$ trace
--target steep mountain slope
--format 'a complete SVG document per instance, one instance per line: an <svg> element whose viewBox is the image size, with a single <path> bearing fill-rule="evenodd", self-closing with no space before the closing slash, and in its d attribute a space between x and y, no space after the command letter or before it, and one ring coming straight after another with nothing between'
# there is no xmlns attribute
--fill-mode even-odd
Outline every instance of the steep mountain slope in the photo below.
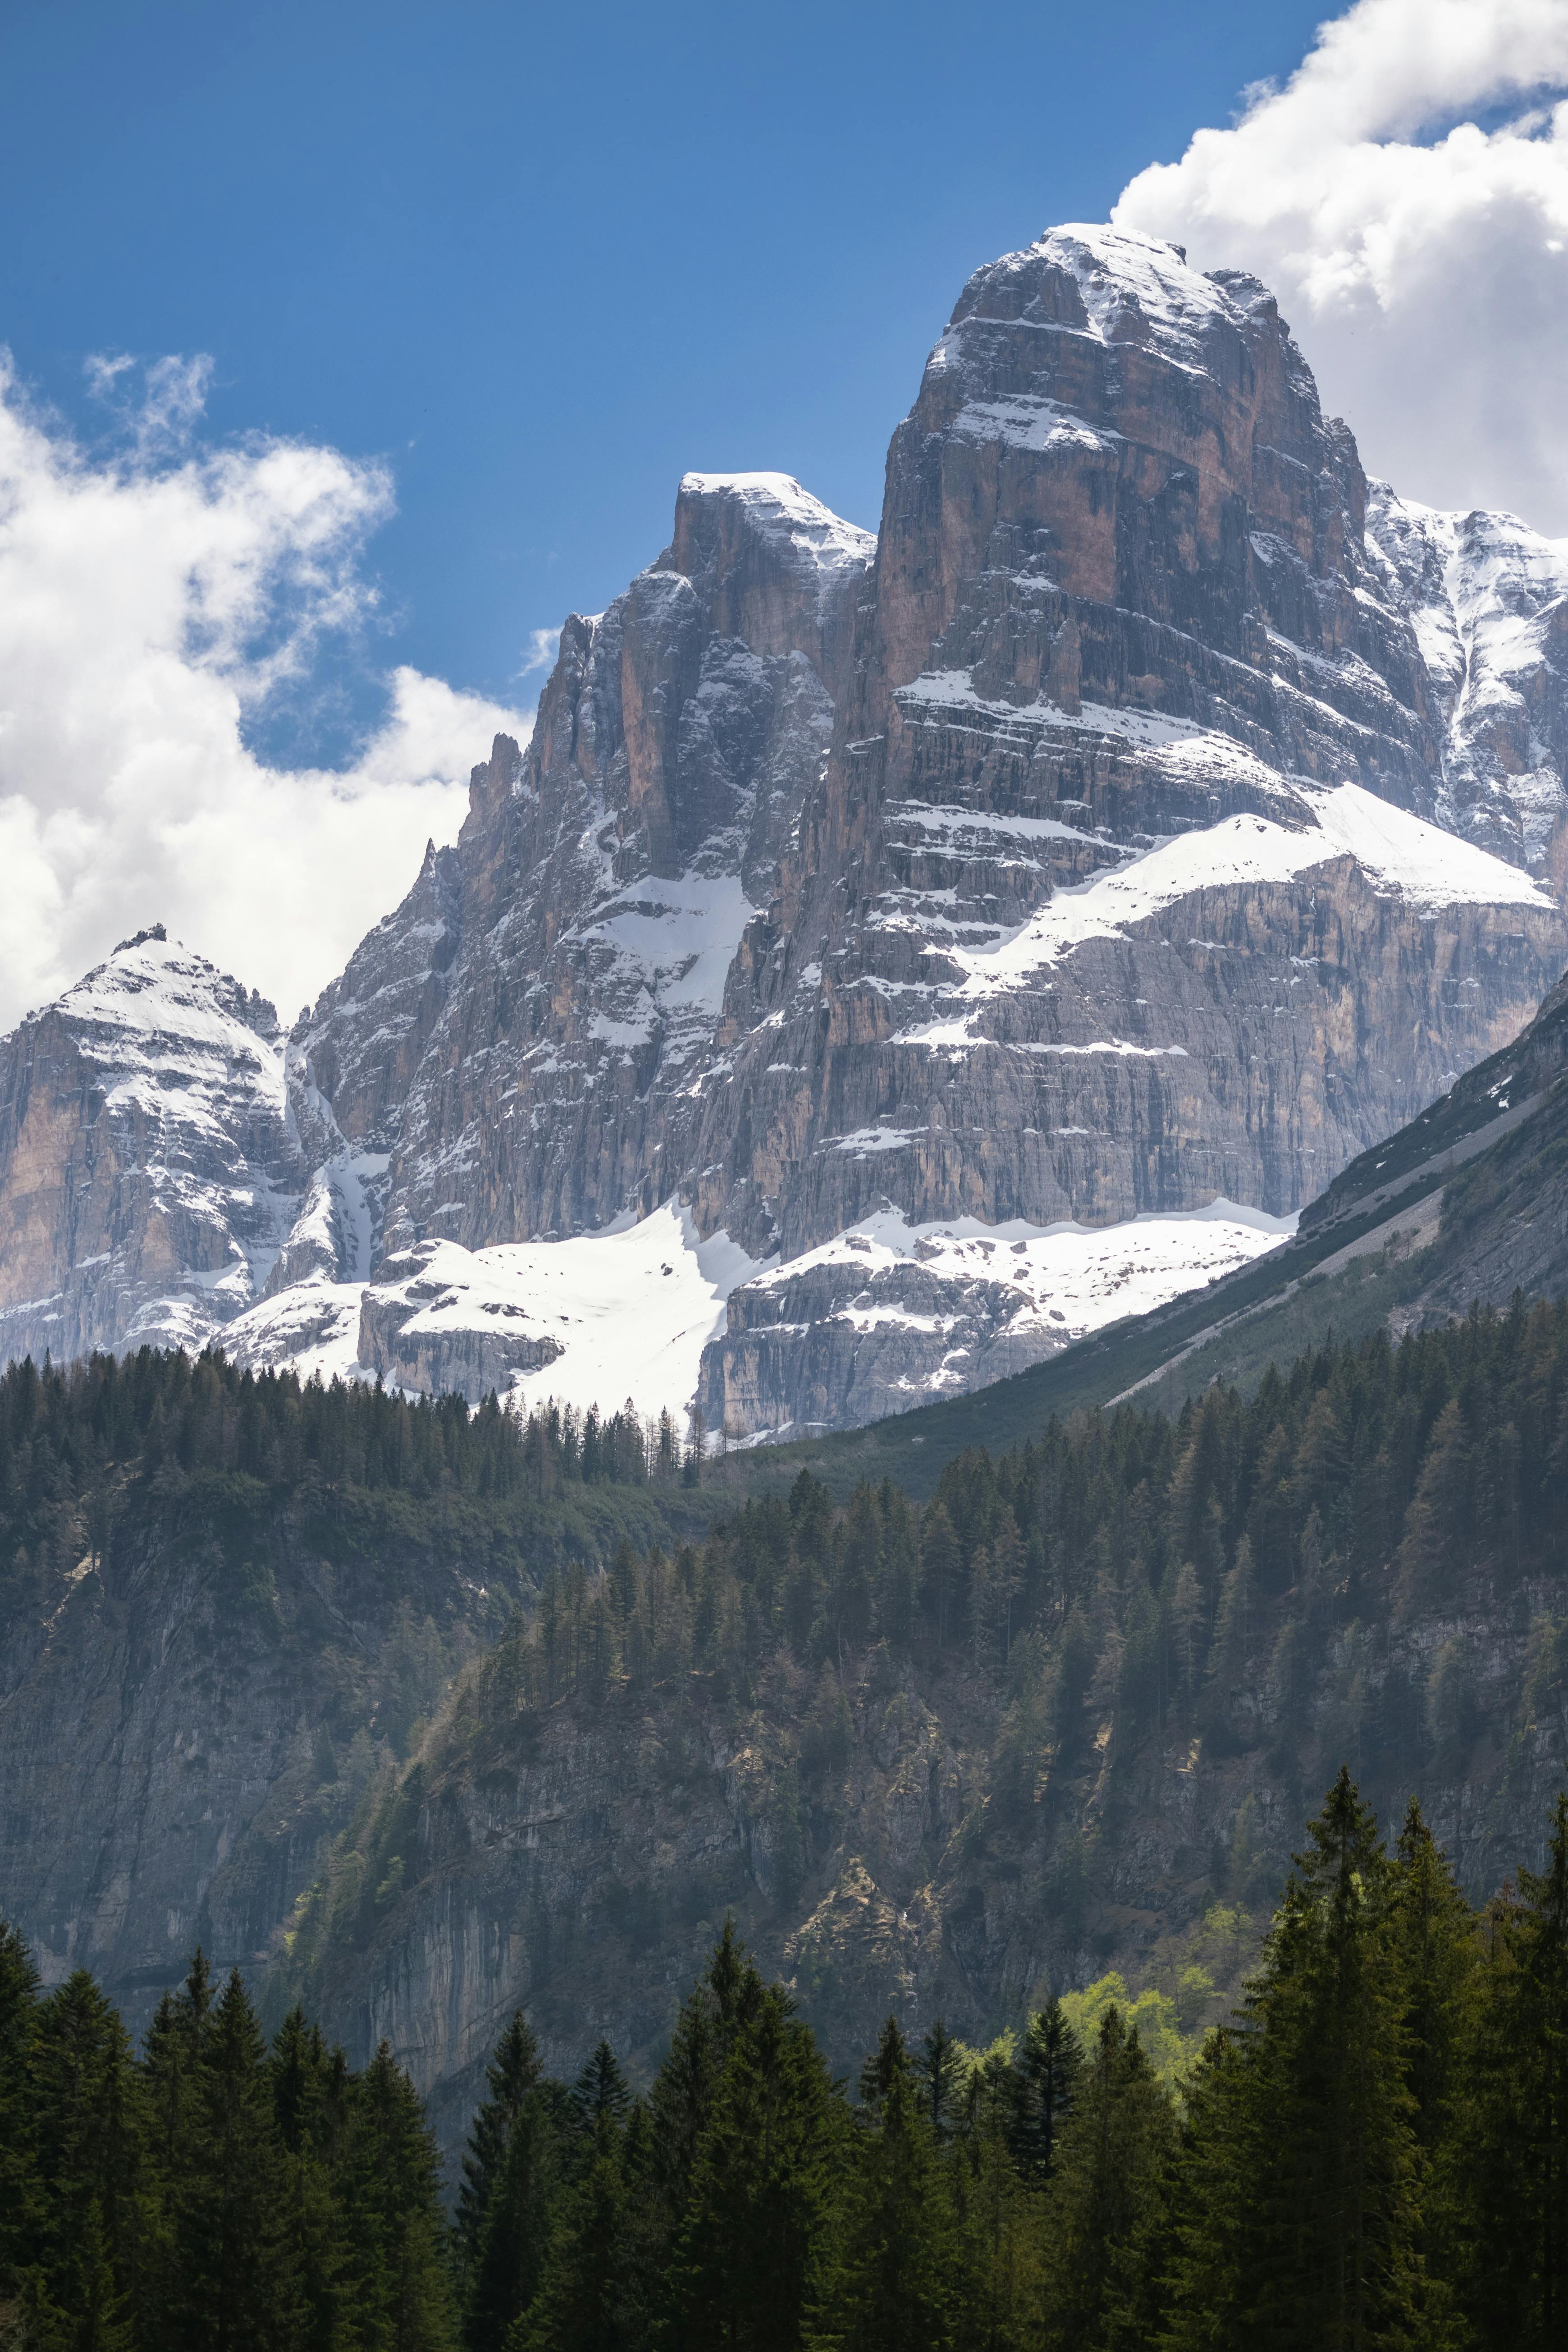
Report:
<svg viewBox="0 0 1568 2352"><path fill-rule="evenodd" d="M43 1378L21 1364L0 1380L0 1915L24 1927L50 1982L84 1965L99 1972L139 2025L200 1940L216 1966L259 1969L319 1868L324 1842L350 1824L377 1774L407 1748L459 1663L496 1639L550 1566L607 1559L626 1534L640 1545L703 1531L710 1499L669 1478L649 1480L620 1427L595 1431L592 1458L557 1425L527 1431L494 1413L470 1417L457 1400L415 1408L363 1387L330 1390L243 1379L230 1367L143 1352L121 1369L103 1360Z"/></svg>
<svg viewBox="0 0 1568 2352"><path fill-rule="evenodd" d="M276 1967L273 2001L317 2000L356 2052L389 2036L456 2138L489 2047L519 2001L556 2063L569 2069L605 2033L639 2072L658 2059L689 1968L727 1913L791 1986L839 2064L851 2064L890 2009L916 2034L936 2017L982 2046L1049 1995L1116 1969L1177 1997L1190 2027L1216 2020L1259 1937L1301 1816L1345 1760L1386 1819L1416 1793L1468 1885L1483 1897L1521 1860L1532 1862L1568 1753L1568 1570L1563 1539L1568 1308L1467 1321L1395 1351L1385 1339L1316 1351L1245 1401L1216 1388L1176 1420L1134 1410L1055 1424L1002 1460L978 1450L950 1461L923 1515L893 1488L860 1486L837 1518L811 1481L716 1529L700 1554L618 1563L598 1588L548 1590L540 1611L468 1677L419 1752L338 1845Z"/></svg>
<svg viewBox="0 0 1568 2352"><path fill-rule="evenodd" d="M168 1276L190 1335L221 1327L240 1361L376 1373L410 1388L572 1394L621 1372L645 1411L689 1401L732 1440L872 1421L1033 1364L1116 1316L1248 1265L1343 1165L1518 1031L1563 968L1565 551L1505 516L1435 516L1367 483L1265 289L1147 239L1074 227L974 274L893 440L877 541L776 474L685 478L669 547L601 616L571 618L528 745L500 740L474 777L468 818L280 1050L292 1150L266 1267L237 1227L251 1285L214 1287L201 1320L196 1262ZM26 1202L4 1263L18 1304L67 1282L36 1236L69 1231L68 1153L39 1132L0 1181ZM583 1257L651 1215L616 1344L603 1314L623 1260ZM144 1308L92 1326L117 1345Z"/></svg>
<svg viewBox="0 0 1568 2352"><path fill-rule="evenodd" d="M127 942L54 1005L0 1042L0 1360L52 1353L58 1362L96 1349L195 1343L256 1301L270 1278L305 1191L309 1172L287 1111L282 1039L272 1006L166 938L161 925Z"/></svg>

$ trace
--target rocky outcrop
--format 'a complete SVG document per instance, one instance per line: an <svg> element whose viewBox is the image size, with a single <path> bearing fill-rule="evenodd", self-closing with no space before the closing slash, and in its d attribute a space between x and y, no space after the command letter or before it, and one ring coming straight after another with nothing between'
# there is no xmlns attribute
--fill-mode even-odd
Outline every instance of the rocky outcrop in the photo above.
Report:
<svg viewBox="0 0 1568 2352"><path fill-rule="evenodd" d="M542 1328L539 1312L505 1295L469 1298L466 1283L445 1261L457 1255L448 1244L426 1242L386 1261L376 1285L363 1292L359 1324L358 1361L395 1386L426 1395L457 1391L476 1405L492 1391L510 1392L519 1375L546 1368L564 1353L560 1339Z"/></svg>
<svg viewBox="0 0 1568 2352"><path fill-rule="evenodd" d="M309 1175L287 1112L281 1034L271 1005L167 938L160 925L127 942L47 1012L32 1016L0 1045L0 1356L68 1359L100 1349L198 1344L261 1296L298 1210Z"/></svg>

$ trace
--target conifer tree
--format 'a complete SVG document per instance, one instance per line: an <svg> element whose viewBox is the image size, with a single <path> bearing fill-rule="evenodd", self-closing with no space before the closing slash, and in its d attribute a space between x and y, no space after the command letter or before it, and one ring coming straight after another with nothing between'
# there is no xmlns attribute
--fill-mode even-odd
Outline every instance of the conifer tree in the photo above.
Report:
<svg viewBox="0 0 1568 2352"><path fill-rule="evenodd" d="M1154 2340L1163 2315L1163 2255L1176 2131L1172 2102L1150 2067L1135 2029L1129 2032L1116 2006L1104 2018L1057 2147L1047 2205L1044 2338L1051 2352L1130 2352Z"/></svg>
<svg viewBox="0 0 1568 2352"><path fill-rule="evenodd" d="M461 2166L454 2242L460 2282L470 2285L482 2250L490 2201L503 2167L513 2125L527 2100L538 2088L542 2074L536 2040L521 2009L513 2011L486 2069L487 2095L474 2114Z"/></svg>
<svg viewBox="0 0 1568 2352"><path fill-rule="evenodd" d="M439 2159L417 2095L384 2041L353 2087L342 2172L342 2230L347 2256L343 2283L358 2343L367 2352L450 2352L456 2341L455 2315L445 2255L445 2228L439 2197Z"/></svg>
<svg viewBox="0 0 1568 2352"><path fill-rule="evenodd" d="M464 2341L468 2352L504 2352L510 2330L529 2312L540 2287L563 2175L563 2155L558 2112L544 2085L539 2084L524 2096L510 2124L502 2158L487 2201L481 2241L469 2276L464 2318Z"/></svg>
<svg viewBox="0 0 1568 2352"><path fill-rule="evenodd" d="M130 2048L121 2021L88 1973L79 1970L39 2006L34 2032L28 2077L41 2200L33 2248L49 2307L71 2352L128 2352L133 2337L128 2298L136 2243L138 2151L131 2088Z"/></svg>
<svg viewBox="0 0 1568 2352"><path fill-rule="evenodd" d="M1342 1769L1298 1860L1247 2002L1247 2027L1205 2090L1203 2201L1185 2203L1177 2266L1181 2281L1173 2340L1184 2346L1311 2345L1328 2352L1407 2339L1421 2317L1417 2151L1407 2073L1408 2039L1393 1917L1393 1878L1373 1817ZM1231 2261L1216 2273L1203 2241L1229 2238Z"/></svg>
<svg viewBox="0 0 1568 2352"><path fill-rule="evenodd" d="M1540 2352L1562 2343L1568 2318L1568 1795L1558 1796L1544 1872L1520 1871L1518 1895L1503 1895L1489 1914L1479 2028L1476 2038L1476 2131L1465 2167L1474 2190L1474 2251L1468 2301L1480 2343L1512 2352Z"/></svg>
<svg viewBox="0 0 1568 2352"><path fill-rule="evenodd" d="M1013 2157L1025 2179L1043 2186L1051 2175L1058 2141L1073 2105L1083 2065L1082 2053L1058 1998L1054 1997L1030 2023L1014 2065L1014 2095L1007 2137Z"/></svg>
<svg viewBox="0 0 1568 2352"><path fill-rule="evenodd" d="M935 2144L941 2147L956 2129L963 2093L963 2065L956 2046L940 2016L923 2039L921 2050L912 2063L920 2082L921 2109L931 2130Z"/></svg>
<svg viewBox="0 0 1568 2352"><path fill-rule="evenodd" d="M578 2127L593 2137L605 2121L618 2126L630 2104L630 2094L610 2042L601 2039L582 2070L570 2095L571 2108Z"/></svg>
<svg viewBox="0 0 1568 2352"><path fill-rule="evenodd" d="M16 2290L20 2271L29 2262L41 2218L34 2130L36 2112L28 2084L29 2058L37 2004L37 1976L26 1944L9 1926L0 1920L0 2298L6 2298Z"/></svg>
<svg viewBox="0 0 1568 2352"><path fill-rule="evenodd" d="M888 2016L881 2029L876 2049L866 2060L860 2072L858 2088L862 2107L874 2114L889 2095L895 2083L908 2080L912 2071L902 2032L894 2015Z"/></svg>
<svg viewBox="0 0 1568 2352"><path fill-rule="evenodd" d="M964 2129L950 2154L947 2169L959 2244L955 2337L960 2352L1006 2352L1006 2348L1034 2343L1037 2331L1042 2234L1041 2194L1026 2183L1012 2158L1007 2138L1018 2107L1019 2087L1016 2066L998 2049L971 2074L966 2094Z"/></svg>
<svg viewBox="0 0 1568 2352"><path fill-rule="evenodd" d="M651 2190L655 2156L647 2105L638 2101L623 2126L617 2109L609 2103L600 2108L592 2124L592 2153L584 2175L561 2200L535 2302L508 2338L507 2352L644 2352L648 2341L656 2279Z"/></svg>
<svg viewBox="0 0 1568 2352"><path fill-rule="evenodd" d="M749 1969L736 1990L737 2025L712 2100L710 2114L698 2147L685 2216L671 2259L668 2287L668 2326L687 2352L795 2352L815 2289L839 2118L826 2066L810 2031L793 2016L782 1989L765 1988Z"/></svg>
<svg viewBox="0 0 1568 2352"><path fill-rule="evenodd" d="M179 2277L173 2340L191 2352L268 2352L298 2325L300 2315L295 2282L287 2263L283 2151L275 2123L265 2048L247 1993L236 1969L201 2031L189 2108L189 2158L175 2175L175 2236Z"/></svg>
<svg viewBox="0 0 1568 2352"><path fill-rule="evenodd" d="M729 1916L703 1978L681 2008L668 2054L651 2090L649 2105L654 2132L660 2149L659 2196L666 2230L672 2239L684 2216L698 2152L729 2052L760 1988L755 1970L752 1969Z"/></svg>
<svg viewBox="0 0 1568 2352"><path fill-rule="evenodd" d="M959 2241L934 2137L908 2064L893 2063L893 2046L885 2028L881 2045L862 2074L862 2091L869 2079L876 2095L862 2107L846 2148L833 2222L831 2256L805 2338L812 2352L952 2352L961 2284Z"/></svg>
<svg viewBox="0 0 1568 2352"><path fill-rule="evenodd" d="M1467 2050L1476 2028L1479 1955L1474 1915L1413 1798L1394 1852L1391 1926L1405 2034L1405 2081L1413 2103L1409 2121L1415 2146L1419 2223L1416 2242L1423 2342L1433 2349L1461 2339L1455 2303L1463 2262L1461 2221L1468 2138L1463 2116L1468 2092Z"/></svg>

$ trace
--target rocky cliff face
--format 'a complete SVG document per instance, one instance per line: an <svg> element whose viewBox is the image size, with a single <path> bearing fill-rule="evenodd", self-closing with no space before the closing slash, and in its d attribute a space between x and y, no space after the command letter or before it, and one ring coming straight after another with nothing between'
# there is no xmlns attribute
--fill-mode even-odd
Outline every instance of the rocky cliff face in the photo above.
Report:
<svg viewBox="0 0 1568 2352"><path fill-rule="evenodd" d="M293 1214L228 1341L245 1361L383 1370L412 1385L573 1390L582 1352L568 1325L535 1330L489 1253L603 1234L678 1202L689 1248L727 1241L712 1326L660 1352L626 1330L665 1386L644 1408L689 1398L733 1438L875 1414L1037 1360L1117 1310L1115 1287L1079 1281L1085 1233L1212 1212L1205 1230L1168 1224L1154 1249L1168 1294L1245 1257L1352 1159L1518 1031L1562 968L1567 704L1555 653L1568 601L1568 555L1507 516L1437 517L1368 483L1266 289L1235 273L1200 276L1168 245L1074 228L979 270L963 291L890 449L880 536L873 542L781 476L687 477L669 547L602 616L570 619L527 746L500 740L474 777L468 820L287 1042L286 1093L298 1153ZM59 1182L6 1259L18 1297L47 1292L33 1228L62 1223ZM969 1226L1009 1236L977 1289Z"/></svg>
<svg viewBox="0 0 1568 2352"><path fill-rule="evenodd" d="M283 1041L272 1007L155 929L128 942L55 1005L0 1042L0 1355L65 1360L96 1349L196 1344L254 1303L270 1279L305 1192L309 1172L289 1115L283 1076Z"/></svg>

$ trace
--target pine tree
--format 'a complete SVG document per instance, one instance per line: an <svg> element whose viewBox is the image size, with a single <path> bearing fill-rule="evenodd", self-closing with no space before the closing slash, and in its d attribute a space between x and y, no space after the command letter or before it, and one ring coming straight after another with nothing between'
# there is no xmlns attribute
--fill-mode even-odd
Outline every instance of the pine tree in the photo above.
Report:
<svg viewBox="0 0 1568 2352"><path fill-rule="evenodd" d="M130 2047L121 2020L86 1971L78 1971L37 2010L28 2073L41 2199L40 2224L33 2243L48 2303L73 2352L127 2352L133 2339L128 2300L137 2237L138 2149L131 2088Z"/></svg>
<svg viewBox="0 0 1568 2352"><path fill-rule="evenodd" d="M1473 2256L1468 2299L1479 2342L1512 2352L1539 2352L1561 2345L1568 2317L1568 1795L1558 1796L1545 1871L1521 1871L1518 1895L1506 1895L1491 1906L1475 2051L1474 2138L1465 2161L1473 2197Z"/></svg>
<svg viewBox="0 0 1568 2352"><path fill-rule="evenodd" d="M669 2326L686 2352L795 2352L816 2283L822 2220L829 2190L838 2117L825 2063L809 2030L794 2017L781 1988L764 1988L751 1970L737 1992L740 2016L696 2155L686 2212L671 2260L668 2285Z"/></svg>
<svg viewBox="0 0 1568 2352"><path fill-rule="evenodd" d="M455 2245L459 2281L471 2285L484 2240L490 2201L503 2167L513 2125L527 2100L538 2089L542 2074L536 2040L520 2008L508 2021L486 2070L487 2096L475 2112L462 2164L457 2207Z"/></svg>
<svg viewBox="0 0 1568 2352"><path fill-rule="evenodd" d="M285 2160L274 2117L265 2047L238 1969L234 1970L201 2032L188 2114L190 2133L188 2158L176 2175L175 2237L180 2275L174 2338L193 2352L269 2352L301 2316L285 2254Z"/></svg>
<svg viewBox="0 0 1568 2352"><path fill-rule="evenodd" d="M29 2262L42 2217L34 2131L36 2115L28 2082L30 2052L37 2008L37 1978L27 1948L13 1929L0 1920L0 2300L16 2292L22 2267Z"/></svg>
<svg viewBox="0 0 1568 2352"><path fill-rule="evenodd" d="M961 2284L959 2240L934 2138L908 2066L878 2063L891 2053L885 2029L882 2045L861 2076L883 2085L861 2112L847 2149L832 2226L832 2254L805 2338L813 2352L949 2352L954 2342L955 2306Z"/></svg>
<svg viewBox="0 0 1568 2352"><path fill-rule="evenodd" d="M728 1917L703 1978L681 2008L668 2052L653 2085L648 2102L654 2132L660 2152L659 2198L666 2231L672 2240L685 2214L697 2157L733 2039L754 2005L761 1986Z"/></svg>
<svg viewBox="0 0 1568 2352"><path fill-rule="evenodd" d="M488 2199L482 2238L468 2279L462 2337L468 2352L504 2352L510 2330L529 2312L540 2287L563 2178L563 2154L558 2112L546 2086L541 2084L524 2096L510 2124L503 2157Z"/></svg>
<svg viewBox="0 0 1568 2352"><path fill-rule="evenodd" d="M646 2105L638 2102L623 2126L616 2110L606 2104L593 2122L593 2153L584 2176L561 2200L535 2302L508 2339L507 2352L645 2352L649 2337L657 2251L651 2231L652 2174L656 2159Z"/></svg>
<svg viewBox="0 0 1568 2352"><path fill-rule="evenodd" d="M1424 2345L1434 2348L1462 2338L1454 2304L1463 2265L1461 2212L1466 2195L1467 2137L1462 2120L1468 2094L1466 2056L1476 2025L1479 1955L1474 1915L1413 1798L1396 1847L1393 1876L1391 1927L1405 2041L1405 2080L1412 2102L1410 2124L1415 2146L1419 2227L1416 2243Z"/></svg>
<svg viewBox="0 0 1568 2352"><path fill-rule="evenodd" d="M1407 2085L1408 2039L1393 1916L1393 1877L1371 1814L1342 1769L1289 1881L1247 2002L1247 2027L1205 2084L1200 2174L1204 2198L1183 2197L1175 2344L1243 2347L1263 2343L1333 2351L1407 2341L1420 2322L1418 2167L1413 2097ZM1210 2248L1226 2240L1228 2262L1216 2270Z"/></svg>
<svg viewBox="0 0 1568 2352"><path fill-rule="evenodd" d="M1083 2068L1083 2054L1058 1999L1054 1997L1029 2024L1014 2066L1015 2092L1008 2128L1009 2147L1023 2177L1043 2187L1051 2175L1058 2138L1073 2105Z"/></svg>
<svg viewBox="0 0 1568 2352"><path fill-rule="evenodd" d="M1136 2030L1129 2032L1114 2005L1105 2016L1058 2145L1047 2204L1045 2343L1055 2352L1127 2352L1154 2340L1163 2307L1163 2257L1176 2132L1172 2103L1143 2055Z"/></svg>
<svg viewBox="0 0 1568 2352"><path fill-rule="evenodd" d="M417 2095L384 2041L353 2088L342 2173L342 2241L348 2253L343 2280L347 2307L353 2313L356 2343L366 2352L449 2352L456 2342L455 2313L445 2256L445 2227L439 2196L439 2159Z"/></svg>
<svg viewBox="0 0 1568 2352"><path fill-rule="evenodd" d="M939 2148L945 2144L957 2126L963 2090L963 2067L957 2047L940 2016L924 2038L921 2050L912 2063L920 2082L921 2108Z"/></svg>
<svg viewBox="0 0 1568 2352"><path fill-rule="evenodd" d="M1043 2238L1042 2195L1024 2179L1013 2158L1007 2139L1020 2103L1016 2068L996 2051L971 2076L963 2132L950 2155L947 2168L959 2246L955 2332L957 2352L1005 2352L1036 2343L1038 2332Z"/></svg>
<svg viewBox="0 0 1568 2352"><path fill-rule="evenodd" d="M866 2059L860 2073L858 2086L862 2106L874 2115L889 2095L895 2084L908 2081L912 2071L902 2032L895 2017L889 2014L881 2028L876 2050Z"/></svg>
<svg viewBox="0 0 1568 2352"><path fill-rule="evenodd" d="M630 2104L630 2094L613 2049L607 2041L601 2039L580 2074L570 2095L571 2108L578 2127L592 2137L605 2121L618 2126Z"/></svg>

